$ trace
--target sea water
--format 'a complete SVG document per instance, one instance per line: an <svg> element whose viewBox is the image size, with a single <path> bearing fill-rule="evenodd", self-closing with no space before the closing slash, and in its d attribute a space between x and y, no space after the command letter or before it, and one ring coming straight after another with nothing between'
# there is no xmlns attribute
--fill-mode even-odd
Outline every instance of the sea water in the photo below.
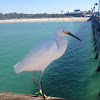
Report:
<svg viewBox="0 0 100 100"><path fill-rule="evenodd" d="M23 59L23 58L28 51L32 48L39 42L46 38L53 37L54 34L57 28L62 27L62 26L67 28L70 32L79 37L82 41L82 42L79 41L71 37L66 37L67 40L68 38L68 46L66 51L63 56L59 59L51 63L45 70L43 75L43 79L42 81L44 93L48 95L49 96L54 96L59 97L76 100L100 100L99 96L98 95L100 91L100 73L97 73L96 70L98 66L98 60L94 59L96 54L94 51L94 46L93 35L92 31L91 22L41 22L43 23L37 22L39 23L0 23L0 91L5 92L23 93L28 94L33 94L38 91L34 84L31 80L31 75L32 75L34 71L28 72L23 72L19 74L16 74L13 67L16 63ZM40 71L36 73L35 78L36 82L38 83L40 76L41 72Z"/></svg>

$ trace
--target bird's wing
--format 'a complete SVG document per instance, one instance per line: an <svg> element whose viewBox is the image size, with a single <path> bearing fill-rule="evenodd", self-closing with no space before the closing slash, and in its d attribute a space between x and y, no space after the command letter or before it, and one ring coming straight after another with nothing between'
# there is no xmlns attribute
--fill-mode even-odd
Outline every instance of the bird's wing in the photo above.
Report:
<svg viewBox="0 0 100 100"><path fill-rule="evenodd" d="M17 73L24 71L29 71L37 69L37 67L39 67L46 63L50 60L51 60L53 56L57 49L57 45L55 39L47 39L43 41L38 44L33 48L30 50L28 54L24 57L22 61L21 61L15 65L15 72L19 72Z"/></svg>

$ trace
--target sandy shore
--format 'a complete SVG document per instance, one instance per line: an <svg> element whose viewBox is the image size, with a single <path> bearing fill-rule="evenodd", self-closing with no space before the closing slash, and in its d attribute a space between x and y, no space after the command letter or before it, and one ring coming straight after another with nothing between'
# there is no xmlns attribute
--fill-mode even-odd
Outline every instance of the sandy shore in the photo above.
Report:
<svg viewBox="0 0 100 100"><path fill-rule="evenodd" d="M10 19L8 20L9 19L5 20L0 20L0 23L16 23L29 22L69 22L82 21L86 21L90 18L88 17L72 17L68 18L40 18L42 19L39 18L35 19L37 18L31 19Z"/></svg>

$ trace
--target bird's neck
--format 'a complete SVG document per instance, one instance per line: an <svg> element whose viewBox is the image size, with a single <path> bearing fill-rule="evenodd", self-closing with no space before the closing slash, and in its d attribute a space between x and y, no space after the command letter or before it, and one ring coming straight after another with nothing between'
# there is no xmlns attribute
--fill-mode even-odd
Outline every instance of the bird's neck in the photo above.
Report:
<svg viewBox="0 0 100 100"><path fill-rule="evenodd" d="M60 50L64 50L65 51L67 47L67 39L63 37L59 37L59 36L55 38L57 45L59 49Z"/></svg>
<svg viewBox="0 0 100 100"><path fill-rule="evenodd" d="M57 45L57 49L54 59L55 60L61 57L64 53L67 47L67 40L63 37L58 37L60 38L55 38Z"/></svg>

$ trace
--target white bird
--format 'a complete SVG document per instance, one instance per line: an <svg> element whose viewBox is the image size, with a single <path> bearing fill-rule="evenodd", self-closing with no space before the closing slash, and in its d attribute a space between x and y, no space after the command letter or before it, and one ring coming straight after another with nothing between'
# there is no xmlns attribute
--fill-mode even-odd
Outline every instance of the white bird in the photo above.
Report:
<svg viewBox="0 0 100 100"><path fill-rule="evenodd" d="M66 36L71 36L81 41L79 38L73 35L68 31L64 28L60 28L55 32L54 37L55 38L49 38L42 41L30 50L26 56L19 62L14 66L15 69L13 70L17 73L19 73L23 71L33 71L33 70L35 71L32 77L31 76L32 81L33 81L41 94L42 94L44 99L46 98L50 98L48 97L43 93L42 84L42 78L43 72L48 65L53 61L61 57L64 53L67 47L67 39L63 37ZM33 78L36 72L37 71L39 70L41 71L41 75L39 83L40 87L37 85Z"/></svg>

